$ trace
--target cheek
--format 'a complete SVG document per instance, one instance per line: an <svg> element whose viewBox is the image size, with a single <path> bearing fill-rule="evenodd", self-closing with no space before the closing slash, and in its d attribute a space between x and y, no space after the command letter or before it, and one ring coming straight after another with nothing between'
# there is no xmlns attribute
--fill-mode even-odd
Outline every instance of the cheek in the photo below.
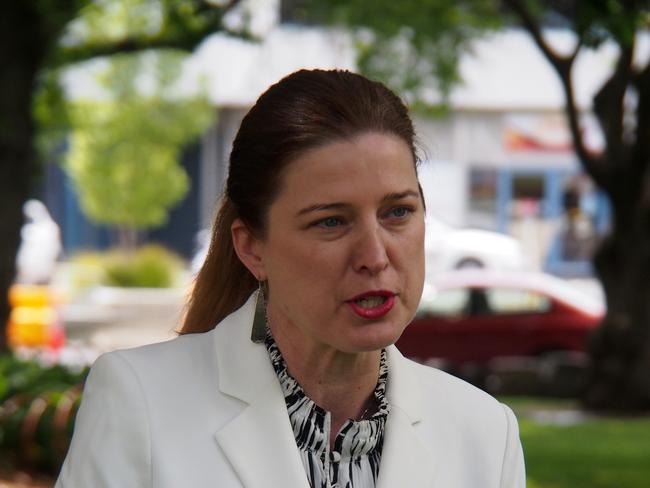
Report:
<svg viewBox="0 0 650 488"><path fill-rule="evenodd" d="M331 285L332 281L338 279L338 272L342 259L341 245L314 242L307 240L288 240L275 246L275 252L267 258L270 279L275 278L283 282L281 286L286 289L291 289L300 296L308 295L314 290Z"/></svg>
<svg viewBox="0 0 650 488"><path fill-rule="evenodd" d="M424 264L424 225L416 225L409 232L404 234L399 240L400 257L410 267L414 268Z"/></svg>
<svg viewBox="0 0 650 488"><path fill-rule="evenodd" d="M401 258L403 270L406 274L405 278L408 284L409 293L413 295L418 295L412 299L419 302L420 295L422 291L424 279L425 253L424 252L424 225L415 227L412 232L404 238L401 248Z"/></svg>
<svg viewBox="0 0 650 488"><path fill-rule="evenodd" d="M269 282L271 299L285 317L290 317L295 323L308 324L318 324L327 314L331 313L332 307L336 305L337 289L336 285L340 282L339 277L334 271L326 254L321 250L312 248L311 252L304 252L294 247L285 247L281 255L275 254L273 264L269 270Z"/></svg>

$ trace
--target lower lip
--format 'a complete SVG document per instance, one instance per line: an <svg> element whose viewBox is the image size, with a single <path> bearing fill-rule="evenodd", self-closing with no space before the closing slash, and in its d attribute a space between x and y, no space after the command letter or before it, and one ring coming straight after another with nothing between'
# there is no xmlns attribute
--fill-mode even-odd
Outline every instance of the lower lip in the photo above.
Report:
<svg viewBox="0 0 650 488"><path fill-rule="evenodd" d="M348 302L353 311L359 316L366 319L375 319L380 318L384 316L393 308L395 301L395 296L389 296L384 303L376 307L370 308L364 308L360 306L355 302Z"/></svg>

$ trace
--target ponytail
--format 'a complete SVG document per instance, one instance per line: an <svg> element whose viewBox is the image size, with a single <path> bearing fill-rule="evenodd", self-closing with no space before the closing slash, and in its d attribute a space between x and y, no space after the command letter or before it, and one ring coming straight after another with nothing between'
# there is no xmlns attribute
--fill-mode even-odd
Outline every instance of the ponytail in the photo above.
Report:
<svg viewBox="0 0 650 488"><path fill-rule="evenodd" d="M196 278L193 290L188 301L187 308L182 327L178 334L185 334L205 332L214 328L220 321L243 305L251 294L257 287L257 282L254 277L241 262L234 251L231 234L231 227L233 222L237 217L237 213L230 199L224 195L215 222L207 257Z"/></svg>

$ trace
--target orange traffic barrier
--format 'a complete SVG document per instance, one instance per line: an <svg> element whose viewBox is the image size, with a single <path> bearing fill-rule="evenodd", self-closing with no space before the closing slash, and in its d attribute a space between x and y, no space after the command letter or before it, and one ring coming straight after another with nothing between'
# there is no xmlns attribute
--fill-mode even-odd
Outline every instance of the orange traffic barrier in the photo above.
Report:
<svg viewBox="0 0 650 488"><path fill-rule="evenodd" d="M12 308L7 326L8 344L13 349L20 347L49 347L57 350L65 344L65 336L57 308L58 299L47 286L39 285L13 285L9 292L9 301Z"/></svg>

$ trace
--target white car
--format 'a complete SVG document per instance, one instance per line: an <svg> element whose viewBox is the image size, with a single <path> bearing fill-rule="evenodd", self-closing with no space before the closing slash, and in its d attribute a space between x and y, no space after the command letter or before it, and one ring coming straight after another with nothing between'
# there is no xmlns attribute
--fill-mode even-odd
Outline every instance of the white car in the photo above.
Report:
<svg viewBox="0 0 650 488"><path fill-rule="evenodd" d="M431 279L442 272L462 268L485 268L503 270L523 270L528 268L529 264L524 253L520 242L511 236L495 232L477 229L463 228L455 228L429 215L426 219L425 249L426 269L426 279Z"/></svg>

